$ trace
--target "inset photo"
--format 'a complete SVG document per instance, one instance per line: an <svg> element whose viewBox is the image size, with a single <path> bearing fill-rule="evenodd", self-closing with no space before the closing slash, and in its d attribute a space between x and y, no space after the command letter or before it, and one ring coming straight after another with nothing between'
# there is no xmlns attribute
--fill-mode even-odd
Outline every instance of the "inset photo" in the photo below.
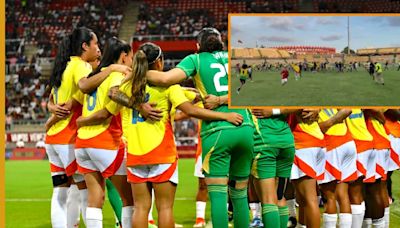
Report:
<svg viewBox="0 0 400 228"><path fill-rule="evenodd" d="M285 16L262 14L231 14L229 18L230 85L230 105L234 107L253 106L266 106L270 107L287 106L356 106L371 107L382 106L391 107L400 105L400 14L387 16L373 15L358 16L348 15L332 16L314 15L310 16L303 14L292 16Z"/></svg>

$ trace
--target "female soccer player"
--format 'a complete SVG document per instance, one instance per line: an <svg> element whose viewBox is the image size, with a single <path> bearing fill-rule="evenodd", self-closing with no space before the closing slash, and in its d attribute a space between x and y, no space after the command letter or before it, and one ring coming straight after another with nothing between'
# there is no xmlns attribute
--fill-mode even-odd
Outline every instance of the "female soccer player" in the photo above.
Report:
<svg viewBox="0 0 400 228"><path fill-rule="evenodd" d="M373 141L373 137L368 130L365 121L364 112L360 109L352 109L352 113L346 119L346 125L355 143L357 151L357 169L358 171L357 180L349 185L349 196L351 205L352 219L352 228L361 227L363 222L366 208L365 205L363 193L365 186L366 193L372 196L381 195L374 190L375 180L376 154L373 149L374 148ZM373 199L373 197L369 197L367 198Z"/></svg>
<svg viewBox="0 0 400 228"><path fill-rule="evenodd" d="M73 101L72 95L79 93L79 89L86 91L90 91L98 86L108 75L109 71L102 72L90 78L86 78L92 69L88 62L96 59L100 52L98 47L97 36L90 29L84 28L77 28L72 33L63 39L59 47L55 60L54 68L50 77L51 98L48 106L49 110L58 118L56 123L46 130L46 149L51 165L51 169L53 184L53 193L51 207L51 218L53 227L65 227L67 218L66 213L66 205L67 191L72 179L72 174L80 190L83 214L85 219L87 193L83 177L78 175L74 175L77 169L75 159L74 146L77 128L75 121L82 111L79 103ZM130 68L128 67L113 66L114 70L122 71L127 73Z"/></svg>
<svg viewBox="0 0 400 228"><path fill-rule="evenodd" d="M323 215L324 222L324 226L329 227L336 226L337 220L337 212L336 201L338 202L340 210L339 219L340 220L339 227L350 227L352 223L351 207L349 199L348 188L348 183L357 179L356 154L356 146L344 122L345 118L351 114L351 110L324 109L319 112L319 125L321 130L324 134L326 145L326 167L324 179L319 182L321 190L327 200L325 211Z"/></svg>
<svg viewBox="0 0 400 228"><path fill-rule="evenodd" d="M228 184L234 209L234 227L249 227L249 221L248 217L249 213L247 198L247 184L251 166L253 142L253 133L254 129L252 123L251 116L246 109L229 109L227 105L228 83L228 56L226 51L223 51L223 44L220 33L214 28L204 28L198 35L197 40L199 49L198 54L192 54L186 57L173 69L167 72L149 71L147 75L148 80L152 83L161 86L167 86L178 83L189 77L193 77L197 88L203 98L209 94L218 96L218 103L222 105L213 110L224 112L233 112L240 113L244 119L242 125L238 127L231 124L225 121L202 121L201 133L203 166L211 204L212 222L214 227L220 227L224 228L228 227L228 220L226 203Z"/></svg>
<svg viewBox="0 0 400 228"><path fill-rule="evenodd" d="M202 109L194 106L189 102L180 86L177 85L166 88L148 86L146 81L147 65L154 70L161 70L163 67L163 60L161 48L153 44L148 43L141 46L139 51L135 56L132 79L121 85L120 90L128 95L131 104L135 107L146 101L153 102L157 102L157 108L161 110L163 118L157 122L146 120L138 114L137 110L119 106L112 102L106 107L108 115L113 114L115 115L121 111L124 134L128 142L128 155L127 159L128 173L128 179L132 185L135 204L133 227L147 227L147 218L151 203L151 188L155 189L156 202L159 218L159 227L173 227L173 212L172 212L177 179L177 158L176 149L173 137L171 120L173 119L174 111L177 108L189 115L208 120L222 120L229 121L230 124L239 125L242 121L242 116L237 113L223 113ZM154 139L150 142L148 138Z"/></svg>
<svg viewBox="0 0 400 228"><path fill-rule="evenodd" d="M255 117L254 122L256 126L257 132L254 137L254 157L252 167L252 175L255 179L255 187L258 197L262 204L262 220L265 227L287 227L289 217L289 213L284 196L285 191L289 180L295 152L293 135L287 122L287 114L298 111L293 109L286 109L281 111L280 109L255 109L251 111Z"/></svg>
<svg viewBox="0 0 400 228"><path fill-rule="evenodd" d="M104 109L107 104L111 101L109 97L109 90L114 87L118 87L125 76L118 72L113 72L90 94L85 94L83 99L83 107L82 116L77 119L77 123L79 127L78 134L75 146L75 150L79 172L84 174L87 187L89 192L87 214L87 219L88 225L95 227L102 227L102 207L104 203L105 187L105 179L110 177L120 194L123 203L122 214L122 227L131 227L131 217L133 209L133 202L130 187L126 180L125 164L124 160L125 146L121 140L122 132L120 116L118 115L101 122L93 123L89 126L84 125L86 118L99 110ZM110 38L107 42L103 57L99 66L89 77L98 73L113 64L119 64L128 66L132 66L133 53L129 44L116 38ZM82 99L77 96L77 100Z"/></svg>
<svg viewBox="0 0 400 228"><path fill-rule="evenodd" d="M291 123L295 144L296 151L291 173L291 180L295 187L296 191L296 199L299 204L299 223L308 227L320 227L320 213L318 205L317 188L317 180L321 180L324 178L325 166L325 156L326 150L325 146L324 135L321 131L317 122L318 116L318 110L302 110L302 112L296 113L292 119L293 123Z"/></svg>

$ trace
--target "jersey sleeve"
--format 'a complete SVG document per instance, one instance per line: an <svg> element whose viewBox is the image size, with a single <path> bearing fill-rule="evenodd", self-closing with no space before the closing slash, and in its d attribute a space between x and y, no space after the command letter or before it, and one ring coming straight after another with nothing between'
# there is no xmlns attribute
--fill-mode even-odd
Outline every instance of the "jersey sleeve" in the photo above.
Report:
<svg viewBox="0 0 400 228"><path fill-rule="evenodd" d="M82 106L83 104L85 95L79 90L73 95L73 99L74 99L80 103Z"/></svg>
<svg viewBox="0 0 400 228"><path fill-rule="evenodd" d="M198 55L196 54L191 54L183 59L176 67L183 70L185 73L187 77L193 77L195 74L196 76L198 65Z"/></svg>
<svg viewBox="0 0 400 228"><path fill-rule="evenodd" d="M113 101L111 101L107 103L105 107L107 111L108 110L112 115L117 115L120 111L122 109L122 105L119 104Z"/></svg>
<svg viewBox="0 0 400 228"><path fill-rule="evenodd" d="M189 101L193 101L196 97L196 93L191 91L185 90L184 89L184 94Z"/></svg>
<svg viewBox="0 0 400 228"><path fill-rule="evenodd" d="M79 81L81 78L86 77L92 72L92 68L90 64L82 61L80 64L78 64L74 70L74 75L73 73L74 81L77 85Z"/></svg>
<svg viewBox="0 0 400 228"><path fill-rule="evenodd" d="M169 99L172 104L173 107L176 107L180 105L185 102L187 102L189 101L187 97L186 97L184 92L181 86L177 85L173 85L168 88L168 95Z"/></svg>
<svg viewBox="0 0 400 228"><path fill-rule="evenodd" d="M110 88L117 86L120 86L123 79L124 79L124 75L121 73L117 72L113 72L109 77L111 77L110 80Z"/></svg>

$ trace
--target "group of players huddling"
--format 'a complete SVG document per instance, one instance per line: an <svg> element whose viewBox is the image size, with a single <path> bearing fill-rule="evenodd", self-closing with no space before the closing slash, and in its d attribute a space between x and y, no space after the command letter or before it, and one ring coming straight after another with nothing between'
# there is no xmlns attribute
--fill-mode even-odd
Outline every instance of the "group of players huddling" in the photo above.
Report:
<svg viewBox="0 0 400 228"><path fill-rule="evenodd" d="M320 227L320 213L317 200L318 185L325 200L324 227L361 227L363 222L376 227L389 227L389 198L386 188L387 173L399 168L400 138L399 110L348 110L326 109L319 110L259 109L228 109L228 55L224 48L220 33L215 28L204 28L197 37L199 51L186 57L173 69L163 73L163 53L160 47L152 43L144 43L136 50L132 50L130 44L116 38L108 39L102 54L99 48L96 34L87 28L77 28L60 43L50 81L51 97L48 107L53 114L46 123L46 150L49 158L54 189L51 204L51 219L53 227L72 227L71 218L81 211L86 227L103 227L103 209L106 179L111 179L123 202L121 219L122 227L148 227L148 219L154 191L159 227L174 227L173 207L178 178L178 156L173 133L173 124L176 108L189 116L202 119L200 132L201 156L198 160L196 171L204 176L201 190L206 184L211 206L211 218L213 227L220 228L228 227L228 191L233 211L234 227L249 227L249 200L254 219L265 227L286 227L290 216L296 216L295 200L299 205L298 224L302 227ZM73 182L79 189L80 208L67 207L67 199L73 201L67 191ZM198 212L195 227L204 227L205 203L197 202ZM197 90L181 88L177 83L192 77ZM295 191L287 192L288 186L294 187Z"/></svg>

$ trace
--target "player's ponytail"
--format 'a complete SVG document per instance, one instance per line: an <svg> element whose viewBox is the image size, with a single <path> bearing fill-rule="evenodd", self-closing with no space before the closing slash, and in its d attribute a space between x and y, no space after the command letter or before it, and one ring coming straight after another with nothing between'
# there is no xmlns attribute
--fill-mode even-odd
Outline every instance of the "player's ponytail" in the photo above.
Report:
<svg viewBox="0 0 400 228"><path fill-rule="evenodd" d="M57 54L55 58L54 65L52 73L50 77L50 83L49 83L51 88L56 87L60 87L62 78L62 75L65 69L71 55L71 35L70 35L63 38L58 48Z"/></svg>
<svg viewBox="0 0 400 228"><path fill-rule="evenodd" d="M145 102L146 86L147 82L146 78L146 74L148 70L148 63L146 55L142 50L140 50L135 53L132 68L132 91L131 89L132 94L131 98L131 102L134 108L141 104Z"/></svg>
<svg viewBox="0 0 400 228"><path fill-rule="evenodd" d="M49 84L51 88L57 88L61 86L62 76L65 69L69 60L70 60L70 56L79 56L83 54L82 44L86 42L89 46L94 34L90 29L83 27L79 28L75 28L71 34L63 38L58 48L57 54L55 58L54 65L50 79Z"/></svg>

